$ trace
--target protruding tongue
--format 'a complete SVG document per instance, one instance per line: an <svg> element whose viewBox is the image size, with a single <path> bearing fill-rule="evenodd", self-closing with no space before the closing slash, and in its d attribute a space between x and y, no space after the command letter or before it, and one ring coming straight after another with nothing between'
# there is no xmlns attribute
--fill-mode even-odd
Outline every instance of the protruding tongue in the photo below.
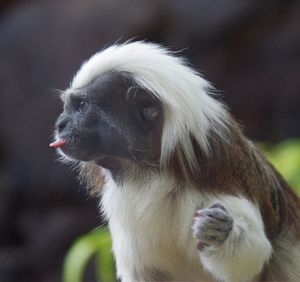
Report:
<svg viewBox="0 0 300 282"><path fill-rule="evenodd" d="M66 142L64 139L58 139L56 140L50 144L49 145L50 147L59 148L64 146Z"/></svg>

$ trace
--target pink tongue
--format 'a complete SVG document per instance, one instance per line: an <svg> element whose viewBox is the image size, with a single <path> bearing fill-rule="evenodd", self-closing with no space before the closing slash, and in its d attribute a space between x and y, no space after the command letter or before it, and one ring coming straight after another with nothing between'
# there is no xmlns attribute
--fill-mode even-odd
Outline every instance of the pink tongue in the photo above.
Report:
<svg viewBox="0 0 300 282"><path fill-rule="evenodd" d="M64 139L58 139L55 141L48 145L51 147L58 148L59 148L64 146L66 142Z"/></svg>

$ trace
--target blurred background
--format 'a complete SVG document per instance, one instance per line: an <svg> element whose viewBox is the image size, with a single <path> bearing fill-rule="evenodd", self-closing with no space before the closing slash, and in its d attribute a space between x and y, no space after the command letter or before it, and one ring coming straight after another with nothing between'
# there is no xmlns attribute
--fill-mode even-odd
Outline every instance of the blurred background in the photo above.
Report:
<svg viewBox="0 0 300 282"><path fill-rule="evenodd" d="M300 1L284 0L184 0L0 0L0 282L52 282L61 281L63 259L73 240L101 223L97 208L98 202L88 196L83 187L79 188L74 171L58 162L55 152L47 146L52 139L53 125L62 107L54 89L65 89L82 61L105 46L132 38L144 39L168 46L173 50L182 50L182 54L220 90L224 100L230 107L234 116L244 125L246 134L254 140L277 142L300 135ZM95 281L92 269L84 281Z"/></svg>

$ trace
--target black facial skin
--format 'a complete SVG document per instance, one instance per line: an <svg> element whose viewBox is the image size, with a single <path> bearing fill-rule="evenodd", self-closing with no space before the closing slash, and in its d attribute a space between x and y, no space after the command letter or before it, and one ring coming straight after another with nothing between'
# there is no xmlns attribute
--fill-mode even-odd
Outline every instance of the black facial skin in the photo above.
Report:
<svg viewBox="0 0 300 282"><path fill-rule="evenodd" d="M76 90L75 92L67 95L63 112L58 119L56 125L57 134L59 138L66 140L66 143L61 149L64 154L73 159L83 161L94 161L98 164L109 169L113 169L121 160L132 161L145 166L158 167L160 151L160 144L163 121L163 112L160 103L155 97L139 87L126 74L114 73L108 73L101 75L86 86Z"/></svg>

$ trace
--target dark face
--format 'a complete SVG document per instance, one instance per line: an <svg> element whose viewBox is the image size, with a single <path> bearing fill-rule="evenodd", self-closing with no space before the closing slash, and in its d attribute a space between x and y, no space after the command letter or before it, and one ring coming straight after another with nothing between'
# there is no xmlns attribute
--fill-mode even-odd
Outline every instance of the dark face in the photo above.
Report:
<svg viewBox="0 0 300 282"><path fill-rule="evenodd" d="M56 124L56 136L58 140L63 140L63 143L58 146L64 155L72 159L84 161L94 161L103 166L109 168L109 164L118 160L129 160L137 162L144 165L154 166L158 166L160 151L160 144L163 120L163 112L160 103L156 98L139 87L123 74L108 73L100 76L85 87L78 89L73 93L67 94L64 106L64 111L59 117Z"/></svg>

